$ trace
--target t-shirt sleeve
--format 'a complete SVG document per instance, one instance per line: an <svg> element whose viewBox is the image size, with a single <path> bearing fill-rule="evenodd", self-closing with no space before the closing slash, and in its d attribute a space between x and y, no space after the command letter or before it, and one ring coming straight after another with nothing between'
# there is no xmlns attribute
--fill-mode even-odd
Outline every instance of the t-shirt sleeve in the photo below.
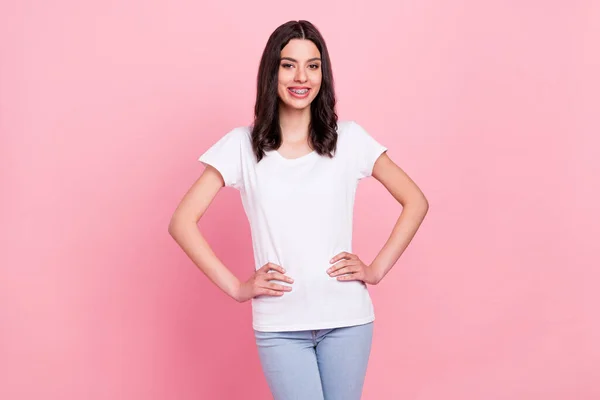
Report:
<svg viewBox="0 0 600 400"><path fill-rule="evenodd" d="M223 136L200 156L198 160L206 165L210 165L219 171L223 178L225 186L241 189L243 185L242 172L242 132L236 129L234 129Z"/></svg>
<svg viewBox="0 0 600 400"><path fill-rule="evenodd" d="M354 121L351 121L350 131L353 154L353 165L358 175L358 179L362 179L371 176L374 165L379 156L388 149L381 144L367 132L364 128Z"/></svg>

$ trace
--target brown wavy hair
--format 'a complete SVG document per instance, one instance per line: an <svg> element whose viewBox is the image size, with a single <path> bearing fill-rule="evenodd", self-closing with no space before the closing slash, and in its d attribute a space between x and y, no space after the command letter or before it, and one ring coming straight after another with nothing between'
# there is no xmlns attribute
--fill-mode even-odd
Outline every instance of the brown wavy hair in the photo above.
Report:
<svg viewBox="0 0 600 400"><path fill-rule="evenodd" d="M277 88L278 84L278 71L280 63L281 52L291 39L306 39L312 41L318 49L321 55L321 62L322 78L320 90L310 105L311 117L309 128L309 141L312 147L318 154L333 157L337 142L337 125L338 117L335 110L336 102L333 77L330 59L324 38L313 24L305 20L285 22L270 35L262 55L257 76L257 87L252 134L252 147L258 163L264 157L265 151L278 149L282 142L278 111L279 99Z"/></svg>

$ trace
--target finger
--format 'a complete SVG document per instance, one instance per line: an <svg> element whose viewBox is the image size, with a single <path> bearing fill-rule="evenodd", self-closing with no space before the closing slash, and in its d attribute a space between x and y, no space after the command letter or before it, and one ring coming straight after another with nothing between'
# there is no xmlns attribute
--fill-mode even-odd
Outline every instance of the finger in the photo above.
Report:
<svg viewBox="0 0 600 400"><path fill-rule="evenodd" d="M354 254L347 252L342 252L334 256L330 261L330 263L334 263L339 260L342 259L346 258L349 259L353 257L354 255Z"/></svg>
<svg viewBox="0 0 600 400"><path fill-rule="evenodd" d="M335 262L344 258L348 256L346 255L350 254L346 252L341 252L336 255L330 260L330 263L335 263Z"/></svg>
<svg viewBox="0 0 600 400"><path fill-rule="evenodd" d="M351 273L358 272L359 269L355 266L349 266L342 268L330 273L330 276L333 277L345 274Z"/></svg>
<svg viewBox="0 0 600 400"><path fill-rule="evenodd" d="M269 263L267 263L262 266L262 267L257 270L257 272L264 272L266 273L270 268L270 267Z"/></svg>
<svg viewBox="0 0 600 400"><path fill-rule="evenodd" d="M347 261L345 260L343 260L328 268L326 272L329 274L341 268L346 266Z"/></svg>
<svg viewBox="0 0 600 400"><path fill-rule="evenodd" d="M274 273L270 273L265 275L265 280L269 281L272 280L277 280L285 282L293 283L294 279L288 276L275 272Z"/></svg>
<svg viewBox="0 0 600 400"><path fill-rule="evenodd" d="M283 291L279 291L268 289L260 289L262 290L258 291L257 295L276 296L281 296L285 293Z"/></svg>
<svg viewBox="0 0 600 400"><path fill-rule="evenodd" d="M285 273L285 269L282 267L276 264L270 262L266 264L262 267L266 270L264 271L267 272L270 270L274 270L278 271L282 273Z"/></svg>
<svg viewBox="0 0 600 400"><path fill-rule="evenodd" d="M342 260L329 268L327 271L328 274L330 274L340 269L351 265L355 265L357 263L353 260Z"/></svg>
<svg viewBox="0 0 600 400"><path fill-rule="evenodd" d="M347 275L339 276L336 279L339 281L361 281L362 279L362 274L361 276L360 272L355 272Z"/></svg>
<svg viewBox="0 0 600 400"><path fill-rule="evenodd" d="M264 288L273 290L282 291L291 291L292 289L292 287L273 283L267 283L265 287L264 285Z"/></svg>

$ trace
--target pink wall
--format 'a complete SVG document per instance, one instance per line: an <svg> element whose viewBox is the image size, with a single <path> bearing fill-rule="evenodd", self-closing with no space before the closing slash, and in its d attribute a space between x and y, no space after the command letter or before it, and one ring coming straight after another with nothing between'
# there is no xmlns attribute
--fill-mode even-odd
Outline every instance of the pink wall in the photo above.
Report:
<svg viewBox="0 0 600 400"><path fill-rule="evenodd" d="M247 123L251 119L257 63L269 33L279 24L298 17L313 21L326 37L333 60L341 119L355 119L390 148L389 153L419 184L432 204L427 219L408 251L380 285L371 288L377 315L374 346L363 397L368 400L482 400L499 399L588 400L600 398L599 261L593 247L598 237L598 146L600 90L600 4L596 1L468 1L414 0L402 2L277 2L91 1L59 0L30 2L3 1L0 6L0 173L1 184L0 319L0 399L249 399L268 399L251 329L250 303L237 304L209 283L168 236L167 225L175 205L203 168L195 158L231 127ZM236 191L224 189L200 225L219 256L239 277L247 277L253 265L248 226ZM357 199L355 251L370 261L386 239L400 210L382 186L372 179L362 182Z"/></svg>

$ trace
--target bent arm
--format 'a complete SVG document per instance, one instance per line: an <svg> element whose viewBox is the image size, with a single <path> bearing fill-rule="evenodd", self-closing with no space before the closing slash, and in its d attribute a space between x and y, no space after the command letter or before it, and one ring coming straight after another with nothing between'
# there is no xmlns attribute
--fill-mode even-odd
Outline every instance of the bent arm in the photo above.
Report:
<svg viewBox="0 0 600 400"><path fill-rule="evenodd" d="M171 218L168 228L169 233L186 254L203 273L217 286L228 295L237 301L240 284L238 279L221 261L215 254L201 233L197 225L199 220L212 202L216 195L224 184L222 176L214 167L207 165L206 169L185 195L176 209Z"/></svg>
<svg viewBox="0 0 600 400"><path fill-rule="evenodd" d="M379 282L389 272L409 245L427 214L429 207L429 203L421 190L407 174L389 158L386 151L377 160L373 168L372 176L384 185L390 193L402 206L402 211L387 241L370 265L375 269Z"/></svg>

